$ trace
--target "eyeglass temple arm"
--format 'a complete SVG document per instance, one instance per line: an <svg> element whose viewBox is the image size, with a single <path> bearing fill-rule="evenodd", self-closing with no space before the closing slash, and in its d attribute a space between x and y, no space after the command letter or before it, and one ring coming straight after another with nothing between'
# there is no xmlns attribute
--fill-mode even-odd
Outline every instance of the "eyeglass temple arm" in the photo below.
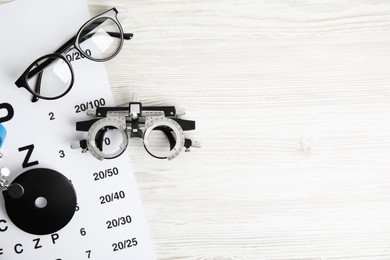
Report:
<svg viewBox="0 0 390 260"><path fill-rule="evenodd" d="M92 31L103 23L103 21L98 21L100 20L96 21L95 21L90 24L85 28L83 29L84 33L83 38L88 35L89 36L85 38L85 40L90 38L91 36L90 32ZM121 33L115 32L105 32L107 33L111 36L118 38L122 37L121 36ZM123 38L126 40L130 40L133 36L133 34L131 33L123 33Z"/></svg>
<svg viewBox="0 0 390 260"><path fill-rule="evenodd" d="M123 38L126 40L131 40L133 37L133 33L123 33ZM109 35L114 37L118 38L120 37L120 33L114 32L107 32Z"/></svg>
<svg viewBox="0 0 390 260"><path fill-rule="evenodd" d="M74 44L77 35L76 35L71 38L64 44L55 51L54 53L58 54L62 54L66 52L67 51L69 51ZM30 78L41 72L46 67L52 63L48 61L43 63L34 69L28 74L28 78ZM123 38L127 40L128 40L132 39L133 35L132 33L123 33ZM106 32L113 37L120 38L122 34L115 32ZM82 39L85 40L91 38L93 34L88 34L88 36Z"/></svg>
<svg viewBox="0 0 390 260"><path fill-rule="evenodd" d="M29 73L29 78L30 78L37 74L33 71L39 71L38 74L39 73L35 88L35 92L39 94L40 92L40 88L42 76L43 69L47 67L52 62L48 61L43 63ZM70 39L58 49L54 53L61 54L62 54L69 50L74 44L75 39L76 35ZM132 39L133 35L133 33L123 33L123 38L127 40L128 40ZM110 36L118 38L122 37L121 36L121 34L116 32L107 32ZM37 96L33 96L31 101L36 103L39 99ZM94 34L88 34L88 36L83 40L86 40L90 38Z"/></svg>
<svg viewBox="0 0 390 260"><path fill-rule="evenodd" d="M54 53L58 54L62 54L67 51L69 51L74 44L77 36L77 34L71 38L60 47ZM103 23L102 22L96 21L91 23L88 27L83 30L85 30L85 34L84 35L83 40L86 40L92 37L93 34L89 33L94 30L97 26L98 26ZM52 62L47 61L43 63L39 66L31 71L28 75L28 79L34 76L41 71ZM133 37L133 33L123 33L123 37L124 39L129 40ZM119 38L122 34L115 32L106 32L111 36Z"/></svg>
<svg viewBox="0 0 390 260"><path fill-rule="evenodd" d="M75 36L70 39L67 42L54 52L56 54L62 54L70 50L74 43L76 36ZM52 63L50 62L52 61L46 61L32 70L28 75L28 78L30 78L34 76L38 73L39 73L45 68ZM133 35L132 33L123 33L124 39L128 40L132 39ZM120 37L120 33L112 32L106 32L110 35L114 37ZM88 34L88 38L83 39L86 40L93 36L89 35Z"/></svg>
<svg viewBox="0 0 390 260"><path fill-rule="evenodd" d="M40 94L41 84L43 73L41 72L43 71L39 72L35 86L35 93L36 93ZM35 103L35 101L36 103L39 99L40 98L34 95L33 96L31 100L31 102Z"/></svg>

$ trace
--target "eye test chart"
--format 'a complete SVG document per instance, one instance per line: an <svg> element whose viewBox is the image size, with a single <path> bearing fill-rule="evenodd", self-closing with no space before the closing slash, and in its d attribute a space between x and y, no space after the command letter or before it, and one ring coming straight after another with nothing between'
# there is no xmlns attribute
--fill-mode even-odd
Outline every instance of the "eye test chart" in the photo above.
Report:
<svg viewBox="0 0 390 260"><path fill-rule="evenodd" d="M9 104L14 112L12 118L1 124L7 129L7 136L1 149L3 156L0 160L0 167L10 168L10 174L7 180L11 182L21 174L32 169L47 168L62 173L73 185L77 199L77 205L72 219L61 229L54 233L43 235L30 234L18 228L8 216L5 207L4 196L0 194L0 259L10 260L29 259L54 260L81 259L155 259L152 245L129 159L125 155L112 160L99 161L88 153L81 153L79 149L70 149L71 142L84 138L84 133L76 132L75 122L87 119L86 110L102 106L114 106L113 101L105 69L103 64L91 61L76 52L75 58L70 61L73 67L75 84L68 94L57 100L38 100L35 104L31 102L32 95L25 88L17 88L14 82L32 62L43 55L51 53L76 34L79 28L91 18L86 1L74 0L66 1L40 0L34 1L16 0L12 2L0 5L0 25L2 36L0 43L0 104ZM54 70L58 77L65 80L60 70ZM0 110L0 117L5 117L6 111ZM69 194L57 194L66 198ZM48 198L47 205L52 202ZM132 42L127 40L124 45Z"/></svg>

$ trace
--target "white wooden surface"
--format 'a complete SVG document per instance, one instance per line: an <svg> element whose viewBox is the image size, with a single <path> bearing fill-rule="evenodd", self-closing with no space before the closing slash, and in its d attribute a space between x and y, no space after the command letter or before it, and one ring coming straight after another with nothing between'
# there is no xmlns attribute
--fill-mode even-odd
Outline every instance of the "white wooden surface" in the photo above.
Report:
<svg viewBox="0 0 390 260"><path fill-rule="evenodd" d="M312 260L325 259L390 260L390 0L331 0L327 1L305 0L199 0L195 1L149 0L89 0L92 15L116 5L124 29L135 34L133 40L125 43L123 52L106 65L117 105L126 104L135 90L147 105L170 105L185 106L188 119L197 120L197 130L190 135L203 142L203 148L179 155L174 161L161 161L150 157L138 142L128 149L135 172L158 259L229 259Z"/></svg>

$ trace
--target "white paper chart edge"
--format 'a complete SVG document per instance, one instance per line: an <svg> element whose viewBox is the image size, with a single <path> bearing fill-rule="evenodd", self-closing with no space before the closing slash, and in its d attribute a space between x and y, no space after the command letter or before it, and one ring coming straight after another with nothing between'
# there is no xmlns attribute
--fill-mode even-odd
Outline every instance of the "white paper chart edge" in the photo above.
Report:
<svg viewBox="0 0 390 260"><path fill-rule="evenodd" d="M19 30L18 36L0 44L3 51L7 50L0 64L1 103L6 102L11 103L15 111L14 119L3 124L9 132L3 150L5 155L0 164L9 167L14 174L11 178L29 169L22 169L21 163L25 156L16 148L33 143L35 147L31 160L39 161L39 167L52 168L62 173L73 181L77 194L80 209L68 225L55 236L36 236L27 234L13 226L4 212L3 198L0 199L0 219L6 220L6 224L0 222L0 259L29 259L33 256L38 259L108 259L122 259L130 257L137 259L155 259L140 200L128 158L122 157L109 161L99 162L88 154L82 154L78 151L69 149L69 143L80 138L84 134L75 132L75 121L87 119L85 113L74 114L74 105L104 97L108 105L112 105L111 93L103 65L83 60L74 65L77 80L71 92L61 100L53 101L43 101L33 104L29 101L30 96L26 90L16 88L13 82L34 59L53 50L55 46L71 37L82 24L90 18L86 1L71 0L66 2L42 0L31 2L18 0L0 6L0 20L9 21L3 29L3 36ZM118 190L124 190L130 199L128 205L114 203L105 208L100 205L97 194L104 195L110 192L111 183L118 186ZM126 171L122 178L114 183L106 182L95 182L92 178L93 172L115 167L120 164L120 171ZM123 228L121 232L107 232L104 222L120 217L120 214L132 216L134 222ZM139 238L138 246L117 252L112 251L114 244L135 236ZM58 155L58 147L53 147L53 139L63 149L72 163L62 161ZM55 113L56 119L49 123L48 111ZM72 13L71 19L65 19L69 26L63 26L63 18ZM29 48L25 48L26 43L23 38L32 39ZM35 37L48 32L54 37ZM93 92L85 86L94 86ZM54 44L50 39L56 39ZM58 29L61 24L61 33ZM48 24L46 19L51 19ZM66 170L61 169L66 165Z"/></svg>

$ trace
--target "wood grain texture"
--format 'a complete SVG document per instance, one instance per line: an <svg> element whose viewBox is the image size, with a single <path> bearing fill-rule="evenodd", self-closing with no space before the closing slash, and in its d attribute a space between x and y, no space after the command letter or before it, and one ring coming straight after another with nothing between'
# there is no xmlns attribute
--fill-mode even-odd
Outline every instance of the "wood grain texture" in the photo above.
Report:
<svg viewBox="0 0 390 260"><path fill-rule="evenodd" d="M135 34L133 40L126 42L120 55L106 64L115 99L118 105L127 103L135 91L147 105L174 105L186 107L188 119L197 120L197 130L190 135L202 141L203 147L181 155L172 161L153 160L136 140L128 150L133 165L158 259L199 259L340 260L390 260L390 1L381 0L330 0L326 1L304 0L196 0L191 1L155 0L89 0L91 13L95 14L116 5L124 29Z"/></svg>

